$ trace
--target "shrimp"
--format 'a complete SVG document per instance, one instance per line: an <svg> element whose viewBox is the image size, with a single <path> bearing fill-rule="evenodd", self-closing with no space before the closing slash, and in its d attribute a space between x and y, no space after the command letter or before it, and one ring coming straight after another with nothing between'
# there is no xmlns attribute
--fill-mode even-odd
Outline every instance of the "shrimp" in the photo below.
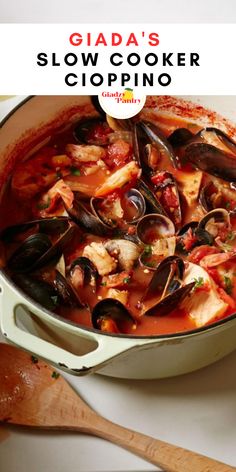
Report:
<svg viewBox="0 0 236 472"><path fill-rule="evenodd" d="M38 152L36 156L26 161L20 163L16 168L12 178L12 188L15 194L21 199L30 199L57 181L59 176L64 176L70 174L71 159L66 155L56 155L56 149L54 148L47 147Z"/></svg>
<svg viewBox="0 0 236 472"><path fill-rule="evenodd" d="M74 198L74 194L68 185L61 179L43 195L38 203L37 207L40 209L39 213L41 217L49 216L55 209L58 203L62 200L66 207L70 208L72 206ZM63 209L62 213L64 211L64 207Z"/></svg>

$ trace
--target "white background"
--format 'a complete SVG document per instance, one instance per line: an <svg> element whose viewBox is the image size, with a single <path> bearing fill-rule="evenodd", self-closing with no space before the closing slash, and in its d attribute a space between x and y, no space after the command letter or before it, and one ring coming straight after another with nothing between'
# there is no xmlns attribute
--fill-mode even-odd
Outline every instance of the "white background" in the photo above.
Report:
<svg viewBox="0 0 236 472"><path fill-rule="evenodd" d="M0 7L0 22L22 22L69 23L73 22L82 23L90 22L101 23L117 22L124 24L125 23L142 22L148 23L152 22L161 23L225 23L232 23L236 22L236 4L235 0L114 0L116 1L108 0L1 0Z"/></svg>

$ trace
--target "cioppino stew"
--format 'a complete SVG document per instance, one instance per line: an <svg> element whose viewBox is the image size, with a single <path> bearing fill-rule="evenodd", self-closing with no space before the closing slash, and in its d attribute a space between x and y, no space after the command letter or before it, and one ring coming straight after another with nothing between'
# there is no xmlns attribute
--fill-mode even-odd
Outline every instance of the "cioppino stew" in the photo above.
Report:
<svg viewBox="0 0 236 472"><path fill-rule="evenodd" d="M170 127L167 120L163 129L160 122L141 121L138 116L128 120L118 120L101 114L94 118L84 118L51 137L46 144L26 159L22 157L15 169L1 203L0 266L22 291L43 307L74 323L106 332L133 335L158 335L189 331L212 323L228 316L236 311L236 145L232 138L217 128L201 128L195 124L182 121L181 126L170 117Z"/></svg>

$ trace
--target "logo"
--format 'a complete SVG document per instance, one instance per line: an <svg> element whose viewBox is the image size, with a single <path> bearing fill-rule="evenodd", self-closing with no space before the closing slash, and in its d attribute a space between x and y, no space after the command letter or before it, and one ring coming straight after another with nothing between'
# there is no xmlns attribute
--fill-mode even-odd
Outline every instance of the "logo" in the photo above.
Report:
<svg viewBox="0 0 236 472"><path fill-rule="evenodd" d="M99 102L104 111L109 115L115 118L122 119L130 118L140 112L144 105L146 100L146 96L140 93L136 90L129 88L124 88L119 90L113 91L103 91L99 96Z"/></svg>

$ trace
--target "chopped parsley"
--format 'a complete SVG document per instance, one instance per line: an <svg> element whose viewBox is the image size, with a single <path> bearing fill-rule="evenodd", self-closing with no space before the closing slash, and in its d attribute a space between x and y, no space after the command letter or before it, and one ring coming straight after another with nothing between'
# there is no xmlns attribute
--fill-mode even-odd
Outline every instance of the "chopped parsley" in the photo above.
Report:
<svg viewBox="0 0 236 472"><path fill-rule="evenodd" d="M59 300L57 295L53 296L51 296L51 299L54 305L56 306L57 305Z"/></svg>
<svg viewBox="0 0 236 472"><path fill-rule="evenodd" d="M226 240L229 241L233 241L235 239L236 235L235 231L230 231L227 236Z"/></svg>
<svg viewBox="0 0 236 472"><path fill-rule="evenodd" d="M150 245L146 245L144 249L143 253L145 256L149 256L152 255L152 246Z"/></svg>
<svg viewBox="0 0 236 472"><path fill-rule="evenodd" d="M35 364L39 363L38 362L38 358L36 356L32 355L31 358L32 362Z"/></svg>
<svg viewBox="0 0 236 472"><path fill-rule="evenodd" d="M100 285L102 286L106 286L107 284L107 282L105 280L103 283L102 281Z"/></svg>
<svg viewBox="0 0 236 472"><path fill-rule="evenodd" d="M200 276L201 277L195 278L194 277L195 286L194 284L194 289L202 287L204 284L204 278Z"/></svg>
<svg viewBox="0 0 236 472"><path fill-rule="evenodd" d="M58 372L54 371L53 370L51 377L57 379L59 378L60 374Z"/></svg>
<svg viewBox="0 0 236 472"><path fill-rule="evenodd" d="M70 169L71 174L76 176L80 176L81 174L80 170L77 168L73 166L71 166Z"/></svg>
<svg viewBox="0 0 236 472"><path fill-rule="evenodd" d="M225 209L230 209L231 205L230 202L226 202L225 207L227 208Z"/></svg>
<svg viewBox="0 0 236 472"><path fill-rule="evenodd" d="M226 276L224 276L224 280L225 290L227 293L227 294L231 295L233 286L230 277Z"/></svg>
<svg viewBox="0 0 236 472"><path fill-rule="evenodd" d="M127 284L130 283L131 277L126 277L123 279L123 283Z"/></svg>

